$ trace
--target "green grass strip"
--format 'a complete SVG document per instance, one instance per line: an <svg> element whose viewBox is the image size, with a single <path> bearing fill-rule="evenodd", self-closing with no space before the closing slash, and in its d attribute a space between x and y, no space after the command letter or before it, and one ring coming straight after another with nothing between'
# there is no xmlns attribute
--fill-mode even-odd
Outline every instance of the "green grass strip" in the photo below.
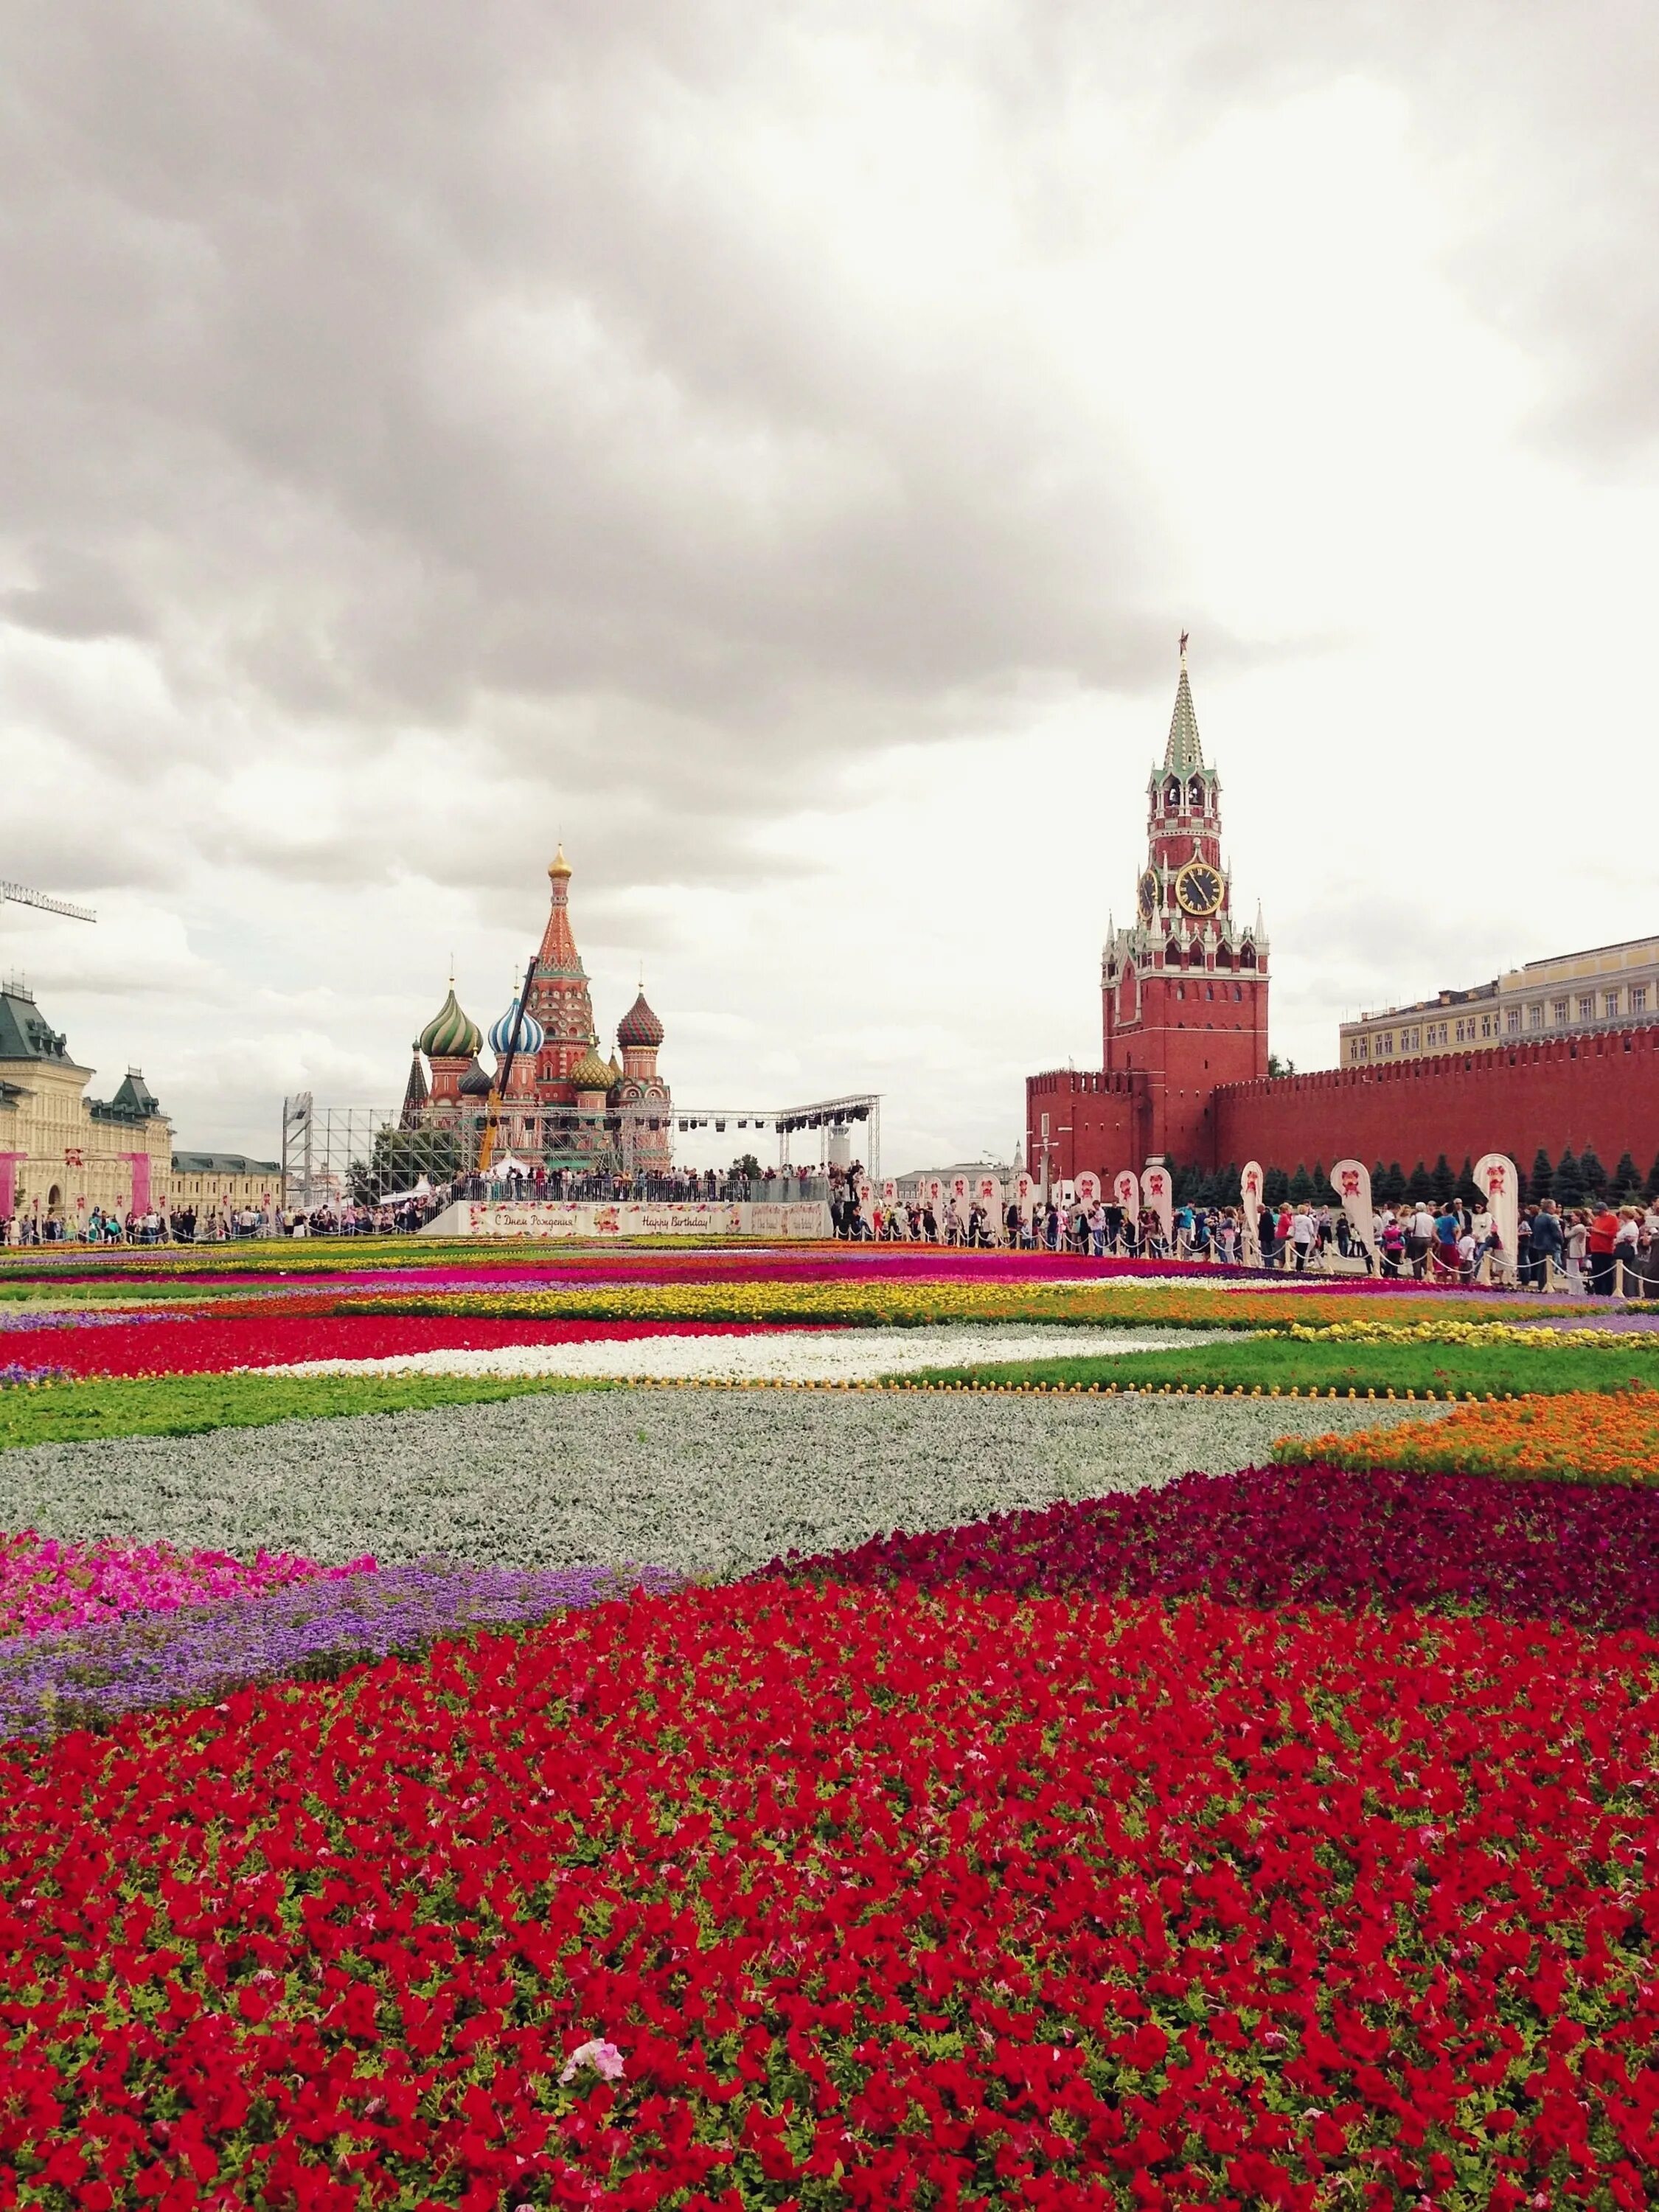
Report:
<svg viewBox="0 0 1659 2212"><path fill-rule="evenodd" d="M1601 1393L1653 1387L1653 1361L1620 1358L1607 1351L1428 1344L1371 1344L1303 1342L1265 1335L1235 1343L1225 1340L1179 1350L976 1364L930 1370L888 1381L985 1388L1102 1388L1190 1390L1328 1389L1465 1395Z"/></svg>
<svg viewBox="0 0 1659 2212"><path fill-rule="evenodd" d="M0 1450L106 1437L198 1434L220 1429L260 1426L287 1420L397 1412L503 1400L525 1395L617 1387L611 1379L549 1376L300 1376L240 1373L152 1378L109 1378L0 1389Z"/></svg>

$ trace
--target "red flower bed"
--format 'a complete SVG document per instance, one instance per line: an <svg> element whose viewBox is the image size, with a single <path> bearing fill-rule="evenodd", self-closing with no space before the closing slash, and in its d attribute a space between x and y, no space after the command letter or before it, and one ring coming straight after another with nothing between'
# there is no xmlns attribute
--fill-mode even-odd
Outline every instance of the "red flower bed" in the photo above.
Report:
<svg viewBox="0 0 1659 2212"><path fill-rule="evenodd" d="M632 1322L363 1314L295 1315L266 1310L253 1314L208 1311L171 1321L140 1321L121 1326L7 1331L2 1340L9 1358L22 1365L49 1365L73 1376L210 1373L245 1367L264 1368L310 1360L386 1358L433 1350L481 1349L672 1335L746 1334L798 1325L737 1322Z"/></svg>
<svg viewBox="0 0 1659 2212"><path fill-rule="evenodd" d="M1024 1595L1206 1596L1257 1607L1316 1604L1345 1608L1466 1607L1606 1627L1659 1627L1659 1491L1395 1470L1353 1471L1315 1466L1246 1469L1236 1475L1190 1474L1158 1489L1009 1513L972 1524L877 1538L841 1553L775 1562L760 1575L787 1574L847 1583L962 1587Z"/></svg>
<svg viewBox="0 0 1659 2212"><path fill-rule="evenodd" d="M141 1723L0 1761L0 2202L354 2207L376 2203L718 2208L951 2207L1644 2206L1659 2148L1656 1639L1468 1619L1273 1617L1196 1600L1181 1607L771 1584L606 1606L538 1632Z"/></svg>

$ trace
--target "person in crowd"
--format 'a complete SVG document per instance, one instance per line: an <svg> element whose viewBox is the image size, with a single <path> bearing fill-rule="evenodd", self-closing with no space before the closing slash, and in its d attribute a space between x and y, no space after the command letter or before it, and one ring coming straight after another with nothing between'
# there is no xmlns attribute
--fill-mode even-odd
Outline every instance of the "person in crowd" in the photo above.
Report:
<svg viewBox="0 0 1659 2212"><path fill-rule="evenodd" d="M1552 1269L1562 1267L1566 1245L1559 1208L1553 1199L1547 1199L1534 1208L1528 1208L1530 1222L1528 1246L1528 1271L1527 1279L1540 1291L1549 1290Z"/></svg>
<svg viewBox="0 0 1659 2212"><path fill-rule="evenodd" d="M1411 1213L1407 1224L1406 1245L1407 1260L1414 1277L1421 1280L1426 1273L1429 1255L1435 1241L1435 1218L1425 1202L1418 1202Z"/></svg>
<svg viewBox="0 0 1659 2212"><path fill-rule="evenodd" d="M1379 1239L1380 1272L1383 1279L1399 1279L1408 1253L1405 1224L1393 1209L1385 1209Z"/></svg>
<svg viewBox="0 0 1659 2212"><path fill-rule="evenodd" d="M1434 1219L1434 1230L1437 1272L1449 1280L1455 1279L1460 1272L1458 1244L1462 1225L1454 1206L1449 1201L1440 1208Z"/></svg>
<svg viewBox="0 0 1659 2212"><path fill-rule="evenodd" d="M1587 1241L1591 1294L1603 1297L1614 1294L1614 1250L1620 1227L1620 1217L1605 1200L1599 1201L1589 1222Z"/></svg>
<svg viewBox="0 0 1659 2212"><path fill-rule="evenodd" d="M1644 1269L1641 1266L1641 1206L1622 1205L1620 1208L1620 1226L1613 1235L1613 1289L1617 1296L1639 1299Z"/></svg>
<svg viewBox="0 0 1659 2212"><path fill-rule="evenodd" d="M1295 1268L1297 1273L1306 1272L1316 1244L1317 1225L1310 1206L1304 1202L1297 1205L1290 1219L1289 1237Z"/></svg>

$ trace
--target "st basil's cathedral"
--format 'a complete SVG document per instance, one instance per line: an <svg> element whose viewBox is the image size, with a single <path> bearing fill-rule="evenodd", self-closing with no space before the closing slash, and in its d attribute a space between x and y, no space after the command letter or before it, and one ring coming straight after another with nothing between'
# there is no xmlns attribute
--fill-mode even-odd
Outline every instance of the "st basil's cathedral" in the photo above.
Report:
<svg viewBox="0 0 1659 2212"><path fill-rule="evenodd" d="M531 1169L660 1173L672 1167L672 1099L656 1063L665 1030L641 991L615 1032L621 1055L601 1056L589 984L572 932L568 898L571 868L561 847L549 869L551 902L541 943L524 984L488 1033L493 1072L481 1063L485 1037L457 1001L453 980L444 1005L417 1036L400 1120L404 1130L446 1129L480 1135L500 1082L507 1085L496 1105L498 1145Z"/></svg>

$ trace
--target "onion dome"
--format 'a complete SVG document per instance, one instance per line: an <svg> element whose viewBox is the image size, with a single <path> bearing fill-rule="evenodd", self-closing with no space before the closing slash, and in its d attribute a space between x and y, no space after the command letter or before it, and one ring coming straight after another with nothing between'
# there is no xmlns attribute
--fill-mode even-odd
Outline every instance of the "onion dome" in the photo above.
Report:
<svg viewBox="0 0 1659 2212"><path fill-rule="evenodd" d="M483 1043L482 1034L458 1005L452 981L447 997L439 1012L420 1034L416 1047L431 1058L473 1057Z"/></svg>
<svg viewBox="0 0 1659 2212"><path fill-rule="evenodd" d="M569 878L573 871L563 853L562 841L556 849L555 857L548 870L550 878L563 879Z"/></svg>
<svg viewBox="0 0 1659 2212"><path fill-rule="evenodd" d="M605 1060L599 1057L595 1046L591 1042L586 1051L571 1071L568 1079L578 1091L609 1091L613 1080L611 1070Z"/></svg>
<svg viewBox="0 0 1659 2212"><path fill-rule="evenodd" d="M614 1051L610 1057L609 1066L611 1083L613 1086L623 1079L623 1072Z"/></svg>
<svg viewBox="0 0 1659 2212"><path fill-rule="evenodd" d="M459 1082L458 1090L463 1096L488 1097L491 1090L491 1079L475 1058Z"/></svg>
<svg viewBox="0 0 1659 2212"><path fill-rule="evenodd" d="M634 1004L618 1025L617 1040L623 1048L658 1048L663 1043L665 1034L663 1024L648 1005L641 989Z"/></svg>
<svg viewBox="0 0 1659 2212"><path fill-rule="evenodd" d="M504 1060L512 1045L515 1019L518 1024L517 1054L521 1057L532 1057L541 1051L544 1040L544 1027L526 1008L520 1015L519 1000L515 997L489 1033L489 1043L498 1061Z"/></svg>

